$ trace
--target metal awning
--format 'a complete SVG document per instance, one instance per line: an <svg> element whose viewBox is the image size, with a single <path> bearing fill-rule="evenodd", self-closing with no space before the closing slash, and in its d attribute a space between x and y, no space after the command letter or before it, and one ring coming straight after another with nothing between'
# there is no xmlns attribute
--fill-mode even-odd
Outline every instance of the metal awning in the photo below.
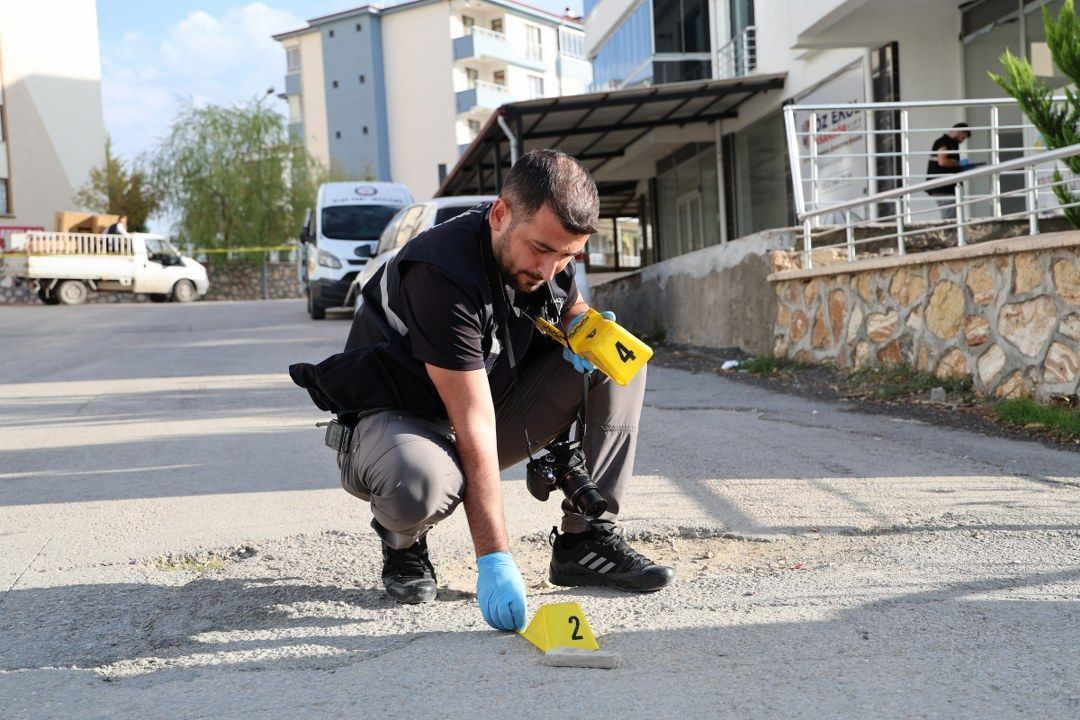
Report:
<svg viewBox="0 0 1080 720"><path fill-rule="evenodd" d="M652 172L638 171L639 177L628 177L626 172L605 172L616 161L623 159L629 149L652 132L663 127L701 125L736 116L738 107L758 93L783 87L786 73L719 80L685 82L622 90L542 99L505 104L496 110L437 190L436 197L471 194L496 194L511 163L511 136L520 153L539 148L554 147L577 158L592 173L600 191L602 217L636 213L633 203L638 181L653 176Z"/></svg>

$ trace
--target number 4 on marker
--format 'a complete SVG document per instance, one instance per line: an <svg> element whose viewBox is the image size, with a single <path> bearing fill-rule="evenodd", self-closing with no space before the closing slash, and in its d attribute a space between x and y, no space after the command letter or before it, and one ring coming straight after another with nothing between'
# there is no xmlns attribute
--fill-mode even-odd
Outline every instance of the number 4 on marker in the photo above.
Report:
<svg viewBox="0 0 1080 720"><path fill-rule="evenodd" d="M636 359L636 355L621 342L617 341L615 344L620 359L625 363L632 361Z"/></svg>

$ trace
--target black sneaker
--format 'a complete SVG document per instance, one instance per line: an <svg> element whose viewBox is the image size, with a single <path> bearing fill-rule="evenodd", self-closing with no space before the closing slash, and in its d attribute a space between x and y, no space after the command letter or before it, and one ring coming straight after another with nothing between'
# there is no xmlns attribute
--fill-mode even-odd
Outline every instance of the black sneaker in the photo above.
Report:
<svg viewBox="0 0 1080 720"><path fill-rule="evenodd" d="M436 578L434 569L428 555L425 535L407 549L393 549L382 542L383 560L382 580L388 595L400 603L414 604L432 601L436 596Z"/></svg>
<svg viewBox="0 0 1080 720"><path fill-rule="evenodd" d="M564 586L578 586L587 585L611 587L627 591L646 592L657 591L674 581L675 573L673 568L656 564L630 547L620 532L594 525L586 533L574 534L560 534L554 526L548 540L554 549L550 567L550 579L552 583Z"/></svg>

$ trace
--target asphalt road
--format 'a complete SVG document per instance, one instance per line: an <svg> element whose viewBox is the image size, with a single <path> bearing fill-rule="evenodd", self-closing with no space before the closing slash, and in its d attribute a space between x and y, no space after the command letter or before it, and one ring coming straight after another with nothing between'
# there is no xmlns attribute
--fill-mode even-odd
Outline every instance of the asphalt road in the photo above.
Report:
<svg viewBox="0 0 1080 720"><path fill-rule="evenodd" d="M948 430L777 394L712 376L651 367L635 482L623 525L646 553L677 566L678 584L649 597L545 587L546 532L557 519L557 507L528 497L520 467L504 473L509 524L533 611L544 602L579 601L603 649L620 652L624 666L614 671L541 667L537 650L520 638L487 629L471 596L475 579L463 512L433 531L430 542L441 585L438 601L422 607L398 607L383 597L367 508L338 488L334 461L313 424L321 416L284 373L289 362L320 359L344 345L345 320L309 321L300 302L0 308L0 715L5 718L614 717L694 718L1080 717L1080 473L1077 454Z"/></svg>

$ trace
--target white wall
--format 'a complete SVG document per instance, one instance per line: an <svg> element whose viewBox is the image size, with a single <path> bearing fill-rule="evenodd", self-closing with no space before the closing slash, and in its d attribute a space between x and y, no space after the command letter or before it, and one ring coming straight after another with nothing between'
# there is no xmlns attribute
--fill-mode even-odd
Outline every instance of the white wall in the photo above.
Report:
<svg viewBox="0 0 1080 720"><path fill-rule="evenodd" d="M444 163L451 168L457 160L456 111L452 72L453 63L450 3L437 3L383 16L382 23L387 95L387 114L390 142L390 161L394 181L406 183L416 200L431 198L438 185L437 164Z"/></svg>
<svg viewBox="0 0 1080 720"><path fill-rule="evenodd" d="M3 82L11 196L13 215L0 218L0 224L43 226L52 230L56 211L76 209L72 194L87 181L91 169L104 163L105 128L103 119L100 86L101 72L95 1L91 0L51 0L47 2L0 2L0 70Z"/></svg>

